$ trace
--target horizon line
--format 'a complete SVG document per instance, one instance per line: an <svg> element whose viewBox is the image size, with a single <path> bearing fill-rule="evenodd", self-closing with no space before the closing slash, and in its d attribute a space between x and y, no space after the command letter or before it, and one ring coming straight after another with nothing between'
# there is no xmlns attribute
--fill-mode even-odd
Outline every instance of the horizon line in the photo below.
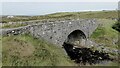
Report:
<svg viewBox="0 0 120 68"><path fill-rule="evenodd" d="M48 13L42 14L32 14L34 15L30 14L32 15L26 14L13 14L15 15L8 14L4 14L0 15L1 16L42 16L52 14L58 13L62 13L67 12L65 13L70 12L89 12L102 11L118 11L118 9L112 9L114 10L110 9L104 10L105 9L101 10L87 10L75 11L61 11Z"/></svg>

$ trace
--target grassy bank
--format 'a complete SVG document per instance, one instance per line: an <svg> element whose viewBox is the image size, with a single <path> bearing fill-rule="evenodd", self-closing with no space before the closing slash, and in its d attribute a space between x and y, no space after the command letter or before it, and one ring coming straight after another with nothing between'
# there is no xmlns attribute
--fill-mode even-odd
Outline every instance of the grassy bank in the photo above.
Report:
<svg viewBox="0 0 120 68"><path fill-rule="evenodd" d="M118 48L118 32L111 27L117 22L112 20L106 19L100 19L99 21L101 22L101 26L100 24L97 29L92 33L94 34L92 34L90 39L96 42L96 43L101 45L101 47L106 48L106 47L111 50L112 49L113 50L117 50ZM113 57L115 57L119 55L117 54L116 54L114 52L110 53Z"/></svg>
<svg viewBox="0 0 120 68"><path fill-rule="evenodd" d="M97 43L101 42L100 43L104 41L105 42L109 44L112 44L112 40L113 41L118 39L118 32L111 27L116 23L116 21L107 19L99 19L100 23L100 24L96 30L95 30L91 36L92 40L93 38Z"/></svg>
<svg viewBox="0 0 120 68"><path fill-rule="evenodd" d="M75 65L64 53L62 49L63 48L60 48L51 44L41 40L35 39L29 35L20 35L18 36L13 36L7 37L3 37L2 41L3 45L2 45L3 50L2 54L3 52L2 63L3 61L3 66L68 66Z"/></svg>

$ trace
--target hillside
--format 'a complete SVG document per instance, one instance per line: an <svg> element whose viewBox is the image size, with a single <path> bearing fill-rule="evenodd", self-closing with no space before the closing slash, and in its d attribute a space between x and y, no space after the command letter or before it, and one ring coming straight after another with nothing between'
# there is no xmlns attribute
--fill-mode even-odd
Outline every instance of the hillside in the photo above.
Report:
<svg viewBox="0 0 120 68"><path fill-rule="evenodd" d="M71 19L86 18L93 18L106 19L110 19L114 18L112 19L118 18L118 14L117 11L109 11L105 10L107 11L95 11L81 12L62 12L45 15L37 16L16 16L13 18L8 18L5 16L2 17L2 21L6 23L7 22L17 22L22 21L37 20L47 20L52 19L50 20L61 19Z"/></svg>
<svg viewBox="0 0 120 68"><path fill-rule="evenodd" d="M63 20L78 19L82 19L80 18L85 19L91 18L102 19L113 19L114 20L118 18L118 12L116 11L91 11L87 12L62 12L45 15L37 16L14 16L14 18L7 18L7 16L3 16L2 19L2 21L0 21L4 24L2 24L2 28L12 28L16 27L25 26L29 24L33 24L41 22L45 22L46 23L48 21Z"/></svg>
<svg viewBox="0 0 120 68"><path fill-rule="evenodd" d="M58 47L55 45L49 43L44 40L40 39L41 40L36 39L31 36L27 34L23 35L13 36L3 37L2 37L3 59L3 66L7 66L11 65L16 66L14 65L21 66L27 65L36 66L72 66L77 65L72 61L71 61L69 57L65 55L63 49ZM11 28L23 26L29 25L23 23L21 24L17 22L25 22L33 21L36 23L40 22L38 21L44 22L48 21L61 20L66 20L84 18L84 19L91 18L95 18L99 20L101 22L99 26L93 33L89 39L95 42L101 46L95 48L100 48L100 47L104 48L108 48L108 53L110 50L114 50L108 54L112 57L117 61L111 62L113 63L105 64L106 65L118 65L118 58L117 60L118 54L114 54L116 53L114 51L118 50L118 32L112 28L113 26L116 22L116 20L118 17L117 11L96 11L92 12L90 11L88 12L63 12L51 14L40 16L16 16L13 18L9 18L3 17L3 23L4 23L2 27L5 28ZM11 24L9 24L9 22L15 22L17 23Z"/></svg>
<svg viewBox="0 0 120 68"><path fill-rule="evenodd" d="M36 39L31 36L27 34L25 35L13 36L7 37L3 37L2 40L2 44L3 42L2 46L3 50L2 54L3 54L2 58L3 66L72 66L76 64L72 63L74 62L70 60L69 57L67 57L63 51L63 49L56 46L52 44L45 42L46 41Z"/></svg>

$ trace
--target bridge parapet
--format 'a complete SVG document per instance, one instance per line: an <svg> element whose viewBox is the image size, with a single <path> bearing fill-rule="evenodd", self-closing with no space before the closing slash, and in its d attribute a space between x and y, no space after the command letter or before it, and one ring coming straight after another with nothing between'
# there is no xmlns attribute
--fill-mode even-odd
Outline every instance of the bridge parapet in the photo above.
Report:
<svg viewBox="0 0 120 68"><path fill-rule="evenodd" d="M98 21L95 19L79 19L77 20L70 20L58 21L52 22L42 23L31 25L26 26L17 28L6 29L2 29L0 30L0 34L4 36L5 35L16 35L20 34L29 33L33 36L37 38L41 38L45 39L45 40L58 45L62 45L65 40L66 38L67 40L68 35L72 32L76 30L81 30L85 35L87 39L93 32L97 27L98 25Z"/></svg>

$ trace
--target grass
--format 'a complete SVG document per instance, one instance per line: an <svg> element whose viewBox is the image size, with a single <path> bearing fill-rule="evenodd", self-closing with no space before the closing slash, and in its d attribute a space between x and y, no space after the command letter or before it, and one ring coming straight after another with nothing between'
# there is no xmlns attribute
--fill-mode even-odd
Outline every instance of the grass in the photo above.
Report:
<svg viewBox="0 0 120 68"><path fill-rule="evenodd" d="M58 17L63 18L70 18L71 16L72 19L77 18L93 18L106 19L117 18L118 13L116 12L118 11L89 11L87 12L64 12L60 13L62 12L58 13L51 14L47 15L52 18L52 17L55 18L60 18Z"/></svg>
<svg viewBox="0 0 120 68"><path fill-rule="evenodd" d="M113 44L112 41L113 43L113 41L118 39L118 32L116 30L112 29L112 27L115 23L115 21L107 19L101 19L99 20L101 23L98 27L93 33L91 36L91 39L94 39L97 43L101 42L100 43L104 41L104 43Z"/></svg>
<svg viewBox="0 0 120 68"><path fill-rule="evenodd" d="M92 40L99 44L103 44L101 45L110 49L114 49L117 50L118 48L118 43L117 45L118 41L117 43L118 37L118 32L116 30L112 29L112 27L115 23L115 21L107 19L99 19L99 20L101 23L102 24L98 26L98 27L93 33L90 38ZM113 53L110 53L113 57L117 56L119 56Z"/></svg>
<svg viewBox="0 0 120 68"><path fill-rule="evenodd" d="M2 17L2 22L8 24L8 22L23 22L32 21L36 21L37 19L38 23L40 21L46 22L46 20L49 21L61 20L76 19L82 19L80 18L85 19L91 18L104 19L113 19L118 18L118 12L114 10L115 11L95 11L81 12L62 12L45 15L39 16L15 16L14 18L10 18ZM11 27L9 28L14 27L12 28L16 27L19 27L24 25L16 24L14 26L10 25L7 25L2 28L8 28Z"/></svg>
<svg viewBox="0 0 120 68"><path fill-rule="evenodd" d="M45 42L42 40L34 39L32 36L28 35L18 35L20 36L15 36L3 37L2 41L3 45L2 43L3 53L2 51L3 55L2 59L3 66L67 66L76 65L67 57L62 49L63 48L60 48L56 46L49 43Z"/></svg>
<svg viewBox="0 0 120 68"><path fill-rule="evenodd" d="M14 28L23 26L27 26L27 24L23 24L17 23L15 24L8 24L2 25L2 28Z"/></svg>
<svg viewBox="0 0 120 68"><path fill-rule="evenodd" d="M95 11L81 12L62 12L45 15L39 16L15 16L14 18L10 18L2 17L2 21L11 22L25 21L34 20L42 20L47 19L45 20L50 19L56 19L54 20L59 19L68 19L72 18L70 19L83 18L92 18L107 19L118 18L118 12L114 10L115 11Z"/></svg>

